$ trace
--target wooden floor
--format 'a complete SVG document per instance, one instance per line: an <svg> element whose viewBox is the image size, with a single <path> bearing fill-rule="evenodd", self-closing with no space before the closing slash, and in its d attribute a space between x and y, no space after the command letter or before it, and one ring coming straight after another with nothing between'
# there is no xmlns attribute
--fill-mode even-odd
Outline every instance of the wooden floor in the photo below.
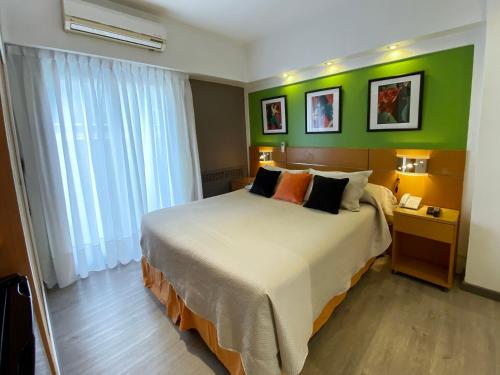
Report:
<svg viewBox="0 0 500 375"><path fill-rule="evenodd" d="M432 374L441 375L500 374L500 303L465 292L456 287L451 292L444 292L435 287L404 276L392 275L383 259L377 261L372 268L351 291L329 321L309 343L309 353L302 374L344 374L371 375ZM165 315L162 307L147 289L143 287L139 264L133 263L116 269L92 274L89 278L63 289L49 291L48 296L57 348L63 374L227 374L195 332L180 332Z"/></svg>

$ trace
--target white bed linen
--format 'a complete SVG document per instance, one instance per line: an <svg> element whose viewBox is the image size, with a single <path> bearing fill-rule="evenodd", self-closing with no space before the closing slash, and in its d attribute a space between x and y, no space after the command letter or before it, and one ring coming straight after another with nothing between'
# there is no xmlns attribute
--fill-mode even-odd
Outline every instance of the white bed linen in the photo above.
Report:
<svg viewBox="0 0 500 375"><path fill-rule="evenodd" d="M371 258L383 252L391 242L390 234L381 209L375 200L368 199L372 204L362 204L360 212L340 211L338 216L287 202L261 197L243 190L204 200L153 212L143 218L141 243L143 254L151 265L162 271L189 308L197 314L213 322L217 328L219 346L239 352L247 375L260 374L299 374L308 352L307 344L312 332L313 322L331 298L347 290L352 276Z"/></svg>

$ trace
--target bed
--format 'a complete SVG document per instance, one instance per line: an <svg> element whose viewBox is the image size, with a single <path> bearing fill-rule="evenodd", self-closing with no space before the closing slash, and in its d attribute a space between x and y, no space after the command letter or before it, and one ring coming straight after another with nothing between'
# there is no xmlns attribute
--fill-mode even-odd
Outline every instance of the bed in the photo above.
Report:
<svg viewBox="0 0 500 375"><path fill-rule="evenodd" d="M228 194L150 213L143 218L141 244L143 255L143 271L145 283L167 308L168 315L184 329L197 328L206 343L232 374L298 374L302 368L308 352L307 341L325 322L348 290L368 268L372 260L387 249L391 241L388 226L379 203L371 197L366 198L359 212L342 211L337 215L305 208L299 205L258 196L243 189Z"/></svg>

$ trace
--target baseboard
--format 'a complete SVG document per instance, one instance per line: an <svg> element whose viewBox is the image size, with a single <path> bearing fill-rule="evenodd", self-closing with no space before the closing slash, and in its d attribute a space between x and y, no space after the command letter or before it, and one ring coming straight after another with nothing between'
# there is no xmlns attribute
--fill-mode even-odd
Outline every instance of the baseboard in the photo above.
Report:
<svg viewBox="0 0 500 375"><path fill-rule="evenodd" d="M500 301L500 292L495 291L485 288L470 284L464 281L463 280L460 284L460 288L465 291L479 295L493 300Z"/></svg>

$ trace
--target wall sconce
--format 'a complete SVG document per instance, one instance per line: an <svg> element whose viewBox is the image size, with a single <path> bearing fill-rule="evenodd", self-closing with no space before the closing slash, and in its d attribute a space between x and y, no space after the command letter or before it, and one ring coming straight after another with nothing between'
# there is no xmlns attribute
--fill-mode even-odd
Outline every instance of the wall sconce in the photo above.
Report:
<svg viewBox="0 0 500 375"><path fill-rule="evenodd" d="M397 172L412 175L427 175L427 169L429 157L427 156L415 156L397 155L397 168L396 166Z"/></svg>
<svg viewBox="0 0 500 375"><path fill-rule="evenodd" d="M400 181L399 174L411 175L416 176L423 176L427 175L428 159L429 161L430 157L425 155L417 156L397 155L396 169L398 173L398 176L395 182L394 190L397 194L398 190Z"/></svg>
<svg viewBox="0 0 500 375"><path fill-rule="evenodd" d="M272 162L272 152L264 151L259 151L259 161L262 162Z"/></svg>

